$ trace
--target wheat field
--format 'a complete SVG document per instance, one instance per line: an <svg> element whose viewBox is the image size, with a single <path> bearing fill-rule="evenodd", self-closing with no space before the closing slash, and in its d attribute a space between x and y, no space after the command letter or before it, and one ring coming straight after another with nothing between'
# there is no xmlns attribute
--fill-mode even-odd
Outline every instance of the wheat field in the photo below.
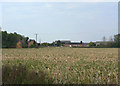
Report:
<svg viewBox="0 0 120 86"><path fill-rule="evenodd" d="M4 83L15 84L42 84L40 83L47 84L118 84L118 49L116 48L78 48L58 47L50 47L48 48L40 48L34 49L36 48L18 49L2 49L2 53L3 71L3 81Z"/></svg>

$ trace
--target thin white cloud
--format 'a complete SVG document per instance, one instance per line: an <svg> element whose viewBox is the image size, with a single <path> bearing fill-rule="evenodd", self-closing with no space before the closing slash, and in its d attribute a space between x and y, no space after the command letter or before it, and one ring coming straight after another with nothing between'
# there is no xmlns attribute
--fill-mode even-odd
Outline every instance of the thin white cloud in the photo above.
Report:
<svg viewBox="0 0 120 86"><path fill-rule="evenodd" d="M0 2L119 2L119 0L0 0Z"/></svg>

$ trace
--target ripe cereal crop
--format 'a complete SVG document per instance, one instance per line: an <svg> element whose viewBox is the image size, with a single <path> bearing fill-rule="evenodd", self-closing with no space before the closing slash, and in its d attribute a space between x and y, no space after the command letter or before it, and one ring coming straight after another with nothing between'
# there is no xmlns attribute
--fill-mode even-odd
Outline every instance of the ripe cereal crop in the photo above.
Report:
<svg viewBox="0 0 120 86"><path fill-rule="evenodd" d="M19 84L42 84L40 83L49 84L118 84L118 48L77 48L59 47L51 47L47 48L42 48L34 49L36 48L20 49L2 49L2 53L3 71L3 81L4 83Z"/></svg>

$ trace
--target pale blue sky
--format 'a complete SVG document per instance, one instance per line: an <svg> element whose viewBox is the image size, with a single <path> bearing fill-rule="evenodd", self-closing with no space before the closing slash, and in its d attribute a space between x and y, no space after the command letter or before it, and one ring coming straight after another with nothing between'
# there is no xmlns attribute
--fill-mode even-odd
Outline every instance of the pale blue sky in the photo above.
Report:
<svg viewBox="0 0 120 86"><path fill-rule="evenodd" d="M48 2L50 3L45 2L31 3L28 2L18 3L13 2L15 3L10 2L12 3L2 3L2 29L7 31L10 32L16 32L25 36L27 36L33 39L35 39L35 33L38 33L38 42L40 38L42 41L43 42L51 42L58 39L62 39L64 40L68 39L72 41L91 41L102 40L102 37L105 36L108 40L110 36L113 36L118 33L118 3L116 2L91 2L92 3L84 2Z"/></svg>

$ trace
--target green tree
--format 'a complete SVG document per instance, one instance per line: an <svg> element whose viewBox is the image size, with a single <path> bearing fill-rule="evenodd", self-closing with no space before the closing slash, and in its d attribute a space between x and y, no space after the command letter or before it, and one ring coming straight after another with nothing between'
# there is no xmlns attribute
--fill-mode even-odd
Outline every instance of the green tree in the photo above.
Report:
<svg viewBox="0 0 120 86"><path fill-rule="evenodd" d="M15 48L16 46L16 44L18 40L16 36L17 35L12 34L14 33L9 33L11 34L8 34L7 43L7 47L11 48Z"/></svg>
<svg viewBox="0 0 120 86"><path fill-rule="evenodd" d="M89 47L94 47L96 45L92 42L90 42L89 45Z"/></svg>
<svg viewBox="0 0 120 86"><path fill-rule="evenodd" d="M36 44L34 44L29 47L31 48L36 48Z"/></svg>
<svg viewBox="0 0 120 86"><path fill-rule="evenodd" d="M60 40L57 41L57 46L61 46L62 44Z"/></svg>
<svg viewBox="0 0 120 86"><path fill-rule="evenodd" d="M48 46L50 44L48 43L41 43L42 46Z"/></svg>
<svg viewBox="0 0 120 86"><path fill-rule="evenodd" d="M7 40L8 36L7 31L3 31L2 34L2 46L3 48L7 47Z"/></svg>
<svg viewBox="0 0 120 86"><path fill-rule="evenodd" d="M80 45L81 44L84 42L80 41Z"/></svg>
<svg viewBox="0 0 120 86"><path fill-rule="evenodd" d="M5 48L15 48L18 41L21 40L25 40L25 43L23 45L25 48L28 42L28 39L30 38L26 37L25 37L21 35L16 33L17 32L11 33L7 33L7 31L2 31L2 47Z"/></svg>
<svg viewBox="0 0 120 86"><path fill-rule="evenodd" d="M120 34L116 34L118 35L114 35L114 45L112 46L116 47L119 47L120 49Z"/></svg>

